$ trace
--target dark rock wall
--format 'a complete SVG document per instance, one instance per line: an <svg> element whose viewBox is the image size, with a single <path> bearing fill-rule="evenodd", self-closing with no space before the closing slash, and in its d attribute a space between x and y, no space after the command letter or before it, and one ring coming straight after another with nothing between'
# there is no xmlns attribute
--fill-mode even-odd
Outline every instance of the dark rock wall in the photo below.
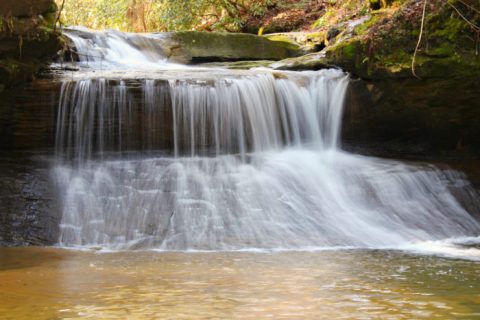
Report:
<svg viewBox="0 0 480 320"><path fill-rule="evenodd" d="M37 74L56 54L60 45L59 35L54 29L57 8L53 0L0 0L0 245L50 244L56 242L58 231L58 219L53 198L51 194L53 189L50 177L49 165L44 156L50 154L53 144L54 116L59 86L51 86L48 82L40 81L30 84Z"/></svg>
<svg viewBox="0 0 480 320"><path fill-rule="evenodd" d="M0 157L0 170L1 174L0 185L0 246L17 245L42 245L55 243L58 238L58 227L60 219L53 192L49 166L48 162L39 155L28 153L16 153Z"/></svg>
<svg viewBox="0 0 480 320"><path fill-rule="evenodd" d="M60 83L45 79L35 81L28 85L7 90L1 95L0 104L0 246L9 245L42 245L55 243L58 235L59 213L54 195L54 187L50 172L55 136L55 117L57 110Z"/></svg>
<svg viewBox="0 0 480 320"><path fill-rule="evenodd" d="M347 147L353 150L384 156L396 157L467 159L479 158L480 152L480 79L474 78L466 78L461 80L441 79L394 79L379 81L358 80L351 85L349 96L346 107L343 138Z"/></svg>
<svg viewBox="0 0 480 320"><path fill-rule="evenodd" d="M0 153L3 154L19 151L44 151L54 147L55 116L57 109L57 102L60 91L61 84L57 81L52 81L48 79L42 79L34 82L23 87L19 87L11 89L1 96L0 105Z"/></svg>

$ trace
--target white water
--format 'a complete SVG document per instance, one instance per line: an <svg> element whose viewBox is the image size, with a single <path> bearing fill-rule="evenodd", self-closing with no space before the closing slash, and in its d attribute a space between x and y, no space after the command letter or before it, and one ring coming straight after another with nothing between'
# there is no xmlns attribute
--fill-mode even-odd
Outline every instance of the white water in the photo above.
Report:
<svg viewBox="0 0 480 320"><path fill-rule="evenodd" d="M71 40L74 45L73 49L79 60L79 65L97 70L114 69L126 69L149 70L172 68L185 68L184 66L168 62L163 43L168 41L168 34L162 33L139 34L133 33L126 33L113 30L103 31L98 31L92 30L82 27L72 27L63 30L63 34Z"/></svg>
<svg viewBox="0 0 480 320"><path fill-rule="evenodd" d="M326 70L321 72L283 73L279 80L272 72L263 70L241 75L232 74L221 79L203 80L143 80L130 83L120 80L92 79L63 83L57 123L57 151L64 155L71 154L81 160L90 159L94 152L137 150L149 151L165 148L165 139L170 140L175 156L188 155L192 156L208 154L239 153L244 160L248 151L259 152L291 146L308 146L317 150L336 149L343 101L348 80L344 74L335 70Z"/></svg>
<svg viewBox="0 0 480 320"><path fill-rule="evenodd" d="M61 160L54 170L61 196L63 209L60 244L64 246L100 247L110 249L142 248L164 250L320 250L330 248L391 248L438 253L442 245L451 256L456 249L459 257L478 256L478 249L461 247L455 240L480 235L480 224L460 205L451 190L476 200L476 194L463 175L453 171L442 171L430 165L416 165L349 154L338 148L342 113L348 77L336 70L297 73L257 70L251 72L219 77L212 75L211 80L196 80L193 70L190 78L138 81L94 79L65 82L60 103L57 130L57 154ZM164 156L155 155L160 149Z"/></svg>

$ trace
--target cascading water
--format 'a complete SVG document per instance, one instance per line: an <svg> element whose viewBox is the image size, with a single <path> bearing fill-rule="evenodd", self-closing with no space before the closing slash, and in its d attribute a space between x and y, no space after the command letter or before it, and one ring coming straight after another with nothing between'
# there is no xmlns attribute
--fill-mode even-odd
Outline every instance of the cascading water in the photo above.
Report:
<svg viewBox="0 0 480 320"><path fill-rule="evenodd" d="M175 155L186 154L193 156L208 153L218 155L222 153L238 153L244 157L247 151L259 152L279 148L286 144L292 146L312 145L320 150L334 148L337 143L343 99L348 80L343 73L333 70L317 73L280 74L284 78L278 79L269 71L258 71L247 76L232 75L228 78L207 81L201 80L145 80L128 84L123 80L92 79L63 83L57 128L57 150L62 154L71 153L81 160L91 157L92 151L102 152L109 148L113 150L138 149L149 150L173 147Z"/></svg>
<svg viewBox="0 0 480 320"><path fill-rule="evenodd" d="M479 236L480 225L459 203L450 190L461 183L464 194L472 196L472 192L463 176L452 171L441 171L432 166L416 165L355 155L341 151L338 146L344 100L349 77L336 69L316 72L275 72L267 70L222 73L196 78L193 69L188 78L165 77L149 80L93 79L66 81L63 86L58 115L57 136L58 163L54 170L63 205L60 244L67 246L99 246L109 248L149 248L168 250L318 249L336 247L389 247L410 246L420 242Z"/></svg>
<svg viewBox="0 0 480 320"><path fill-rule="evenodd" d="M168 63L163 44L169 40L168 34L163 33L149 34L145 34L125 33L113 30L107 31L95 31L82 27L71 27L63 30L63 34L73 43L73 54L77 57L80 66L85 66L99 70L110 69L128 69L132 68L144 70L173 67L181 69L181 65Z"/></svg>

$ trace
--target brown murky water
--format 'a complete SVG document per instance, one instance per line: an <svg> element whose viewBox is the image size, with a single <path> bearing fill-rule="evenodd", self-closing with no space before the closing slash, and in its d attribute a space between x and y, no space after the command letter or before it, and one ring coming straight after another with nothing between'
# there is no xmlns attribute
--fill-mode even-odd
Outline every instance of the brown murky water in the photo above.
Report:
<svg viewBox="0 0 480 320"><path fill-rule="evenodd" d="M320 319L480 319L480 263L385 251L342 251L271 253L176 253L142 252L99 253L70 251L47 248L0 249L0 319L193 319L271 318L282 319L306 318Z"/></svg>

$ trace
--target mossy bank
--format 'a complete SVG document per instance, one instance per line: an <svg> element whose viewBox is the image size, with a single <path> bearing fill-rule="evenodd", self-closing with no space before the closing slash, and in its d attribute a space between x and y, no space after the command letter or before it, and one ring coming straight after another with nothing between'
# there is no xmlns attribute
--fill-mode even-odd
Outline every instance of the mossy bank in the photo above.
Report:
<svg viewBox="0 0 480 320"><path fill-rule="evenodd" d="M12 87L24 84L34 78L39 69L55 56L59 48L59 34L54 29L57 7L53 0L2 0L0 3L0 92Z"/></svg>
<svg viewBox="0 0 480 320"><path fill-rule="evenodd" d="M426 157L434 155L453 157L480 157L480 58L479 54L480 32L474 26L480 24L480 16L476 10L480 5L466 1L429 0L427 4L422 39L417 50L413 74L412 61L420 33L424 1L419 0L382 2L373 6L369 1L353 9L349 21L335 21L335 25L322 24L330 36L323 51L292 59L288 59L272 65L279 69L302 70L318 69L332 66L342 68L361 80L350 87L353 96L349 101L347 108L344 139L352 148L361 149L362 144L368 152L390 156L409 155L416 157Z"/></svg>

